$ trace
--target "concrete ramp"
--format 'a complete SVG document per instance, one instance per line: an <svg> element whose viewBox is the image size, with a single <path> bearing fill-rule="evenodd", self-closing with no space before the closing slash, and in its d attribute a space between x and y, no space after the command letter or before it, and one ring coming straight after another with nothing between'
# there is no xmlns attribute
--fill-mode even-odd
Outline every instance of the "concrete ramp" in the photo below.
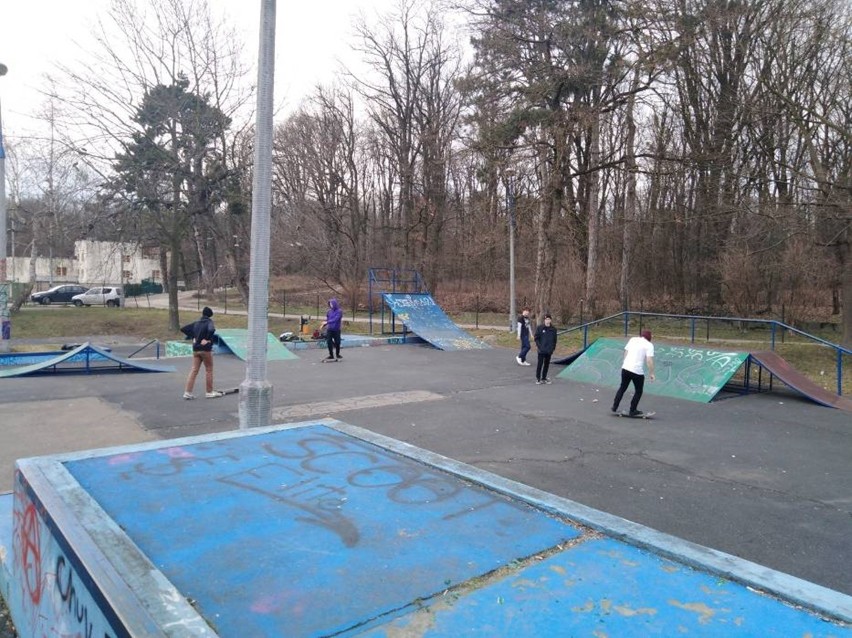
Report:
<svg viewBox="0 0 852 638"><path fill-rule="evenodd" d="M216 334L223 349L231 352L243 361L247 360L248 352L248 329L217 329ZM298 356L293 353L284 346L275 335L271 333L267 333L267 360L269 361L298 359Z"/></svg>
<svg viewBox="0 0 852 638"><path fill-rule="evenodd" d="M428 293L417 294L383 293L383 297L385 302L395 315L404 323L407 328L437 348L445 351L480 349L486 349L491 348L486 343L459 328L444 312Z"/></svg>
<svg viewBox="0 0 852 638"><path fill-rule="evenodd" d="M64 372L79 373L91 373L113 371L164 372L172 372L176 369L172 366L165 366L123 358L97 347L88 342L66 352L44 353L35 353L28 355L29 364L16 366L0 367L0 378L4 378L35 374Z"/></svg>
<svg viewBox="0 0 852 638"><path fill-rule="evenodd" d="M705 349L692 346L677 346L655 343L655 360L656 382L646 382L644 390L646 394L664 396L706 403L711 401L749 357L748 353ZM620 385L620 372L626 340L600 338L595 341L579 358L557 376L565 379L616 388Z"/></svg>
<svg viewBox="0 0 852 638"><path fill-rule="evenodd" d="M846 411L852 412L852 400L841 396L827 390L818 385L793 368L790 363L774 352L768 351L750 353L751 361L768 371L772 375L776 377L792 389L818 404Z"/></svg>
<svg viewBox="0 0 852 638"><path fill-rule="evenodd" d="M345 636L349 638L496 636L535 638L542 636L811 636L821 638L848 636L852 607L851 597L684 541L345 423L324 420L17 461L14 494L0 495L0 587L20 636L96 636L170 638L227 638L293 636Z"/></svg>

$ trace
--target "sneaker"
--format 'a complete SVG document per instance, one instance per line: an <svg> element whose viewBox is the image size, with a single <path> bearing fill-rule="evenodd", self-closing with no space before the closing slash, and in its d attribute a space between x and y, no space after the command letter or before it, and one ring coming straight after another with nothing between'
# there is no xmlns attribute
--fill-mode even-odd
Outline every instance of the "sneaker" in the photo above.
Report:
<svg viewBox="0 0 852 638"><path fill-rule="evenodd" d="M536 385L541 385L543 382L540 380L536 380Z"/></svg>
<svg viewBox="0 0 852 638"><path fill-rule="evenodd" d="M195 397L192 393L186 392L184 392L183 395L183 399L187 400L191 400L196 398Z"/></svg>
<svg viewBox="0 0 852 638"><path fill-rule="evenodd" d="M543 381L543 383L547 384L551 384L552 382L549 378L545 378Z"/></svg>
<svg viewBox="0 0 852 638"><path fill-rule="evenodd" d="M516 356L516 361L518 365L524 365L524 363L521 359L520 356Z"/></svg>
<svg viewBox="0 0 852 638"><path fill-rule="evenodd" d="M213 392L209 392L205 393L205 398L211 399L212 398L218 398L224 396L224 393L220 391L211 391Z"/></svg>
<svg viewBox="0 0 852 638"><path fill-rule="evenodd" d="M337 360L342 360L342 356L339 355L339 353L336 357Z"/></svg>
<svg viewBox="0 0 852 638"><path fill-rule="evenodd" d="M526 366L530 366L532 364L528 363L530 362L524 361L523 360L522 365Z"/></svg>
<svg viewBox="0 0 852 638"><path fill-rule="evenodd" d="M611 410L613 413L617 413L618 409L618 406L613 405L612 407L611 405Z"/></svg>
<svg viewBox="0 0 852 638"><path fill-rule="evenodd" d="M639 417L643 415L644 413L640 410L632 410L628 413L630 417Z"/></svg>

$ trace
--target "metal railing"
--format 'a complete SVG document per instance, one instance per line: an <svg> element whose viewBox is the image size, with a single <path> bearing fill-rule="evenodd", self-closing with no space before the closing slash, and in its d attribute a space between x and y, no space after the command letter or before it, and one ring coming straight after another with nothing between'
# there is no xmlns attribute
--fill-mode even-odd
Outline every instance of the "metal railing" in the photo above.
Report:
<svg viewBox="0 0 852 638"><path fill-rule="evenodd" d="M157 339L153 339L147 343L131 353L127 358L129 359L140 352L144 350L153 344L156 344L156 359L160 359L160 341Z"/></svg>
<svg viewBox="0 0 852 638"><path fill-rule="evenodd" d="M852 350L813 335L777 320L730 317L658 313L639 311L624 311L560 331L560 335L582 331L583 337L583 349L588 347L589 328L595 326L620 319L623 324L623 333L626 338L629 334L631 318L638 318L640 332L642 328L643 318L689 320L690 343L696 343L696 329L699 323L706 323L706 340L710 341L710 324L714 321L768 326L770 331L770 349L774 351L780 334L782 344L786 333L796 334L820 345L828 347L835 351L836 361L837 388L836 393L843 396L843 355L852 355Z"/></svg>

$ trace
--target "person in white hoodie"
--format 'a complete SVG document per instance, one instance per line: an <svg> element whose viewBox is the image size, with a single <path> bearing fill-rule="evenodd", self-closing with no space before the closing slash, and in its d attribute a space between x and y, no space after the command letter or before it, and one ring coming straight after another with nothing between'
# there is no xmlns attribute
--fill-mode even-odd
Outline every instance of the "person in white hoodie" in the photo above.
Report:
<svg viewBox="0 0 852 638"><path fill-rule="evenodd" d="M629 416L642 416L642 412L638 410L638 405L643 393L646 367L651 381L655 381L654 366L654 347L651 342L652 334L650 330L642 330L641 336L631 338L625 346L621 375L621 384L616 394L612 407L612 412L617 412L620 402L630 383L633 383L635 392L630 404Z"/></svg>

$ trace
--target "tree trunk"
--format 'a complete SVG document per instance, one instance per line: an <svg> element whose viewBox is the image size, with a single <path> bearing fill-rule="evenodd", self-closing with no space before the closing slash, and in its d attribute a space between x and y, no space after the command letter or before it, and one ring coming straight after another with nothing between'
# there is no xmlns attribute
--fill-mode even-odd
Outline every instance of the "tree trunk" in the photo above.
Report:
<svg viewBox="0 0 852 638"><path fill-rule="evenodd" d="M631 88L626 108L625 166L627 171L623 221L621 265L619 292L621 308L625 311L630 309L630 296L629 279L633 246L633 229L637 206L636 187L636 179L637 165L635 154L635 142L636 126L634 117L635 97L639 85L640 69L638 63L634 70Z"/></svg>
<svg viewBox="0 0 852 638"><path fill-rule="evenodd" d="M176 238L173 234L170 249L170 266L168 274L168 278L169 284L168 288L169 306L169 330L176 332L180 330L180 324L178 302L178 276L180 252L180 245Z"/></svg>
<svg viewBox="0 0 852 638"><path fill-rule="evenodd" d="M599 214L599 195L600 191L598 169L600 162L600 114L594 110L590 130L590 144L588 173L587 177L589 190L587 200L588 247L586 271L586 288L585 295L587 306L591 315L595 315L595 310L597 294L598 242Z"/></svg>

